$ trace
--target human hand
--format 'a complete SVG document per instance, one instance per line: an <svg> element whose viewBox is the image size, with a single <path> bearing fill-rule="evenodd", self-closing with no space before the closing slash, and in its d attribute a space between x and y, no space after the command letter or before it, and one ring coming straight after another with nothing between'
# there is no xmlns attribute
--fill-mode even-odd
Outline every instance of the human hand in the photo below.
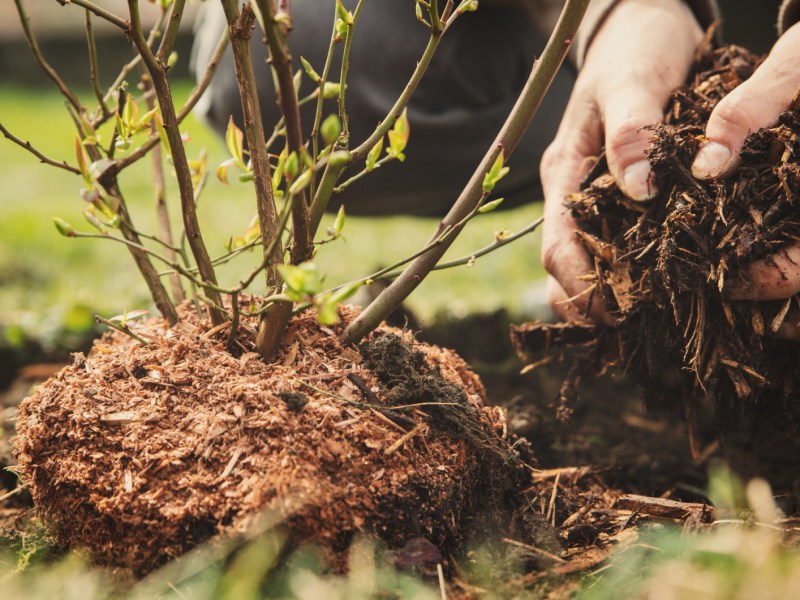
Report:
<svg viewBox="0 0 800 600"><path fill-rule="evenodd" d="M614 320L596 297L589 308L590 283L580 278L593 271L591 259L575 233L577 225L563 204L567 196L578 191L592 157L599 154L604 141L609 170L625 194L634 200L645 201L655 194L650 166L645 156L651 135L641 128L661 121L670 93L684 82L692 62L695 49L703 37L703 32L690 10L681 0L622 0L607 17L593 39L555 139L543 156L540 170L545 196L542 259L548 274L548 300L552 308L565 320L582 321L586 317L611 325Z"/></svg>
<svg viewBox="0 0 800 600"><path fill-rule="evenodd" d="M800 24L795 24L779 38L767 58L750 78L721 100L710 116L705 133L706 138L692 166L693 175L700 179L721 178L730 175L739 166L741 149L747 136L761 128L773 126L781 113L789 108L800 86ZM800 293L800 243L793 242L766 259L753 262L729 280L724 291L729 300L763 301L787 299ZM800 317L796 309L791 311L775 334L779 337L800 340Z"/></svg>

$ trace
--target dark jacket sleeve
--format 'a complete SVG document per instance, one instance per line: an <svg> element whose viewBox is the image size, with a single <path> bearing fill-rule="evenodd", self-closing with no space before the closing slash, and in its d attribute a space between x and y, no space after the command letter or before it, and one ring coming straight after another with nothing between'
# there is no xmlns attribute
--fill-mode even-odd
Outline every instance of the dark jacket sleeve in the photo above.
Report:
<svg viewBox="0 0 800 600"><path fill-rule="evenodd" d="M781 34L800 20L800 1L796 0L784 0L779 12L778 23L778 31Z"/></svg>

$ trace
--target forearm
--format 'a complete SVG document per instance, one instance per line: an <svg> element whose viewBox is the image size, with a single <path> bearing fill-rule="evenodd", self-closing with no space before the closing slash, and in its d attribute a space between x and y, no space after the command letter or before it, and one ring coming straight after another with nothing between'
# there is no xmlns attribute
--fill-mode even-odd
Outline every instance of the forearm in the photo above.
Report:
<svg viewBox="0 0 800 600"><path fill-rule="evenodd" d="M646 5L647 0L593 0L588 8L573 46L572 58L578 65L582 65L585 54L597 30L616 5L624 1L636 1ZM547 35L552 30L558 18L563 3L559 0L481 0L481 4L488 6L512 6L525 10L536 25ZM701 27L706 28L719 16L716 0L683 0L689 6ZM796 15L800 20L800 0L787 0L784 6L791 6L791 9L787 8L787 20Z"/></svg>

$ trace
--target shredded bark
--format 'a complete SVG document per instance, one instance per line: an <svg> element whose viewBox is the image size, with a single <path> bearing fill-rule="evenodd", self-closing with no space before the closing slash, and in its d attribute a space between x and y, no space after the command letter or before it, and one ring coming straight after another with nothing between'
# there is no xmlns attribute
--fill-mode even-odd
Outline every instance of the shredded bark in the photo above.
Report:
<svg viewBox="0 0 800 600"><path fill-rule="evenodd" d="M429 409L446 400L422 389L401 397L395 390L400 382L384 380L365 364L357 350L341 346L336 338L342 327L321 327L312 315L299 316L289 326L277 362L265 365L254 351L235 356L226 351L227 330L210 327L186 305L181 308L181 321L171 329L161 318L136 325L136 334L153 341L146 346L119 334L106 335L88 352L41 386L20 406L16 450L22 473L40 511L63 544L87 548L96 561L145 573L217 534L243 531L266 512L284 523L295 542L312 541L329 550L333 565L344 566L350 540L357 531L375 535L395 548L421 536L447 553L461 547L465 525L488 510L487 496L499 505L509 490L486 478L473 441L438 426ZM446 389L464 410L462 414L497 447L505 447L515 483L522 463L510 447L502 409L483 406L485 393L477 376L453 352L417 343L409 333L387 327L371 334L371 344L388 334L409 347L418 367L437 379L435 390ZM242 322L245 350L252 346L255 323ZM355 315L352 309L341 310L345 323Z"/></svg>
<svg viewBox="0 0 800 600"><path fill-rule="evenodd" d="M729 178L703 182L692 177L690 167L703 139L704 126L717 103L751 75L761 59L736 46L700 51L686 86L674 92L665 112L664 123L652 127L653 141L649 156L659 194L649 204L627 200L611 177L601 156L581 192L566 201L581 229L580 237L594 261L593 301L603 301L616 319L616 328L527 325L514 331L515 343L531 362L564 358L567 350L578 356L570 381L617 363L641 383L648 406L684 409L692 432L693 413L702 400L715 404L722 431L746 437L774 437L774 427L787 434L781 440L796 440L800 422L798 403L800 345L770 336L797 312L796 299L772 302L730 302L724 295L725 287L747 263L771 255L800 238L800 115L793 109L783 114L775 126L755 132L746 140L740 168Z"/></svg>

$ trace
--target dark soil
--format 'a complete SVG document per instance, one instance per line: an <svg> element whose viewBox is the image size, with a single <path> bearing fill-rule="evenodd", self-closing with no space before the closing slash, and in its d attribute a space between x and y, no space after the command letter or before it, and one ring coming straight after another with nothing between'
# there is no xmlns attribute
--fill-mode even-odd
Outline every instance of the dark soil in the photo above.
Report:
<svg viewBox="0 0 800 600"><path fill-rule="evenodd" d="M573 367L561 392L562 410L567 415L574 400L575 382L591 373L602 373L611 365L619 366L640 384L650 408L665 407L685 415L695 457L703 451L696 434L698 415L707 404L715 407L718 427L729 448L745 450L739 457L751 459L750 475L767 470L773 483L779 486L797 480L800 451L800 406L798 402L800 345L771 336L797 315L796 300L772 302L730 302L724 295L725 282L736 278L737 270L752 261L774 253L800 236L800 117L794 110L783 114L775 127L759 131L747 138L741 167L728 179L706 182L694 180L689 169L701 142L705 122L717 102L752 74L760 59L741 48L731 46L699 53L688 85L674 93L665 113L664 125L653 126L653 145L649 155L659 193L652 202L643 204L626 199L612 180L601 156L582 193L568 199L586 247L596 262L592 301L603 301L617 320L615 329L579 326L527 326L516 330L516 341L531 361L569 358Z"/></svg>
<svg viewBox="0 0 800 600"><path fill-rule="evenodd" d="M153 342L145 346L119 334L100 339L87 356L79 355L19 407L16 448L22 473L40 511L63 544L87 548L96 561L145 573L218 533L242 532L265 514L289 528L292 542L312 541L328 549L333 566L346 564L346 550L356 532L372 533L392 547L401 547L413 538L424 538L447 553L461 549L471 520L495 526L499 521L490 509L502 507L511 485L519 486L526 473L506 434L503 410L483 406L485 393L479 380L454 353L418 343L399 330L379 330L361 348L377 366L368 369L357 350L340 346L336 337L339 329L320 326L312 316L297 318L289 328L277 363L266 365L250 352L235 357L225 351L226 332L209 328L186 306L181 323L170 330L159 318L139 326L135 332ZM490 480L483 479L482 446L491 440L491 451L503 452L507 474ZM403 382L393 379L394 372L402 372Z"/></svg>

